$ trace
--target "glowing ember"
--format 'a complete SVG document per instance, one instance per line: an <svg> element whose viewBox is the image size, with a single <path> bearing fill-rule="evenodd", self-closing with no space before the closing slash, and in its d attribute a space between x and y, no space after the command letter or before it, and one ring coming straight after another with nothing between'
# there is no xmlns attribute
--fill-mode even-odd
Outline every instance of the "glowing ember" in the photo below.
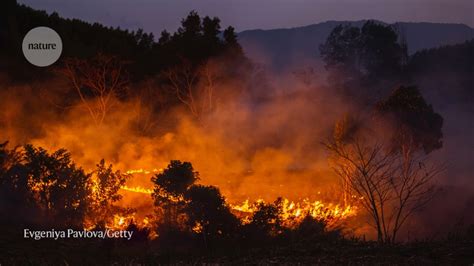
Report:
<svg viewBox="0 0 474 266"><path fill-rule="evenodd" d="M203 228L201 224L200 223L196 223L196 225L191 229L196 233L201 233Z"/></svg>

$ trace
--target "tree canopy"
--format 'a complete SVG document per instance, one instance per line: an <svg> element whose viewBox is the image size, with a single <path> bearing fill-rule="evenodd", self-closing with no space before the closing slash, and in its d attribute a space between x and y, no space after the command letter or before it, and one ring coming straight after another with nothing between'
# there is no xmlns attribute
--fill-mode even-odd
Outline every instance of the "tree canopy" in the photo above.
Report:
<svg viewBox="0 0 474 266"><path fill-rule="evenodd" d="M407 57L407 50L405 45L399 41L399 37L397 33L393 28L374 21L368 21L360 28L349 25L340 25L334 28L327 38L326 42L319 47L322 58L329 73L329 82L350 96L358 96L362 95L373 94L379 83L386 80L396 80L402 78L402 69Z"/></svg>
<svg viewBox="0 0 474 266"><path fill-rule="evenodd" d="M443 135L442 131L443 119L441 115L434 111L432 106L426 102L416 86L400 86L388 97L377 103L376 110L390 121L394 123L395 132L393 140L395 147L399 148L402 145L409 145L416 150L422 150L426 153L430 153L434 150L442 148L442 141Z"/></svg>
<svg viewBox="0 0 474 266"><path fill-rule="evenodd" d="M53 28L62 38L64 50L61 58L76 58L83 59L92 57L99 53L115 56L130 62L129 70L132 80L136 81L157 74L163 70L180 63L183 57L197 65L210 57L220 55L229 51L235 54L238 50L240 59L244 57L234 36L232 27L225 29L226 35L221 39L221 33L220 19L216 17L200 17L197 12L192 11L181 22L181 27L173 34L164 31L156 42L153 33L147 33L142 29L131 31L117 27L107 27L97 23L90 23L76 19L66 19L59 16L56 12L48 14L44 11L38 11L24 5L17 4L15 0L10 0L0 3L0 8L5 15L1 17L0 35L2 48L0 52L1 68L9 72L12 76L20 80L25 79L38 79L46 74L50 74L51 67L40 69L31 67L23 58L21 54L21 38L31 29L38 26L47 26Z"/></svg>

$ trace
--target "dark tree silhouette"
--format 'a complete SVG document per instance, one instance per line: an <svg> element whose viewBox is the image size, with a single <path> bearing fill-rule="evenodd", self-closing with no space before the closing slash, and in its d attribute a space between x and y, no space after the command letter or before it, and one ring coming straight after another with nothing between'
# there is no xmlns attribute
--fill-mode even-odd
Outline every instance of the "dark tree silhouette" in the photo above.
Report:
<svg viewBox="0 0 474 266"><path fill-rule="evenodd" d="M331 76L330 75L331 82L339 86L345 86L354 84L360 80L362 74L361 71L360 36L360 28L343 25L339 25L332 30L327 39L326 42L319 47L321 56L325 64L326 69L330 72Z"/></svg>
<svg viewBox="0 0 474 266"><path fill-rule="evenodd" d="M319 239L326 236L327 233L326 224L323 220L318 220L309 215L307 215L295 229L294 231L299 239L308 239L312 240Z"/></svg>
<svg viewBox="0 0 474 266"><path fill-rule="evenodd" d="M238 59L242 60L244 56L243 55L243 50L239 43L238 44L237 35L235 32L235 30L231 25L224 30L223 35L225 43L227 47L227 51L229 56L231 56L231 58Z"/></svg>
<svg viewBox="0 0 474 266"><path fill-rule="evenodd" d="M155 175L151 180L154 185L154 192L152 193L152 197L155 201L155 205L158 209L159 215L162 219L164 224L167 226L183 226L179 220L179 217L183 215L183 209L185 205L184 195L188 188L192 185L199 179L199 174L193 168L191 163L187 162L182 162L178 160L173 160L163 172Z"/></svg>
<svg viewBox="0 0 474 266"><path fill-rule="evenodd" d="M235 29L231 26L230 26L224 30L223 35L224 39L227 44L232 44L230 45L238 44L237 40L237 36L235 32Z"/></svg>
<svg viewBox="0 0 474 266"><path fill-rule="evenodd" d="M379 87L381 82L385 83L390 80L389 85L402 79L402 74L403 62L407 58L405 46L399 43L398 36L395 30L390 26L386 26L373 21L368 21L360 28L347 25L339 25L330 33L325 43L319 47L326 68L329 72L329 80L333 86L341 90L349 96L361 96L363 100L374 96L374 92ZM385 88L388 84L383 84Z"/></svg>
<svg viewBox="0 0 474 266"><path fill-rule="evenodd" d="M20 225L34 222L34 217L41 215L35 203L35 198L28 185L29 181L25 169L22 165L23 154L19 148L8 149L8 141L0 145L0 217L8 217L8 219L2 219L2 224L7 222Z"/></svg>
<svg viewBox="0 0 474 266"><path fill-rule="evenodd" d="M2 1L0 21L0 36L2 40L0 44L4 49L0 49L0 68L5 70L13 77L19 80L38 79L43 79L51 76L51 68L38 69L25 62L21 54L21 38L32 28L39 25L51 27L59 33L62 39L64 46L69 48L63 51L62 58L75 58L84 59L92 57L98 53L104 53L119 56L130 63L128 70L131 75L130 80L135 81L154 76L160 72L179 63L183 57L197 65L212 56L217 56L226 50L226 44L220 37L220 22L218 18L201 17L194 11L190 12L188 16L182 20L182 24L176 33L172 34L164 31L156 43L152 33L146 33L141 29L130 31L118 28L106 27L98 23L90 23L75 19L64 19L55 12L48 14L43 11L38 11L20 4L13 0ZM92 42L86 40L95 40Z"/></svg>
<svg viewBox="0 0 474 266"><path fill-rule="evenodd" d="M195 11L191 11L186 18L181 21L182 27L178 28L178 33L182 33L185 36L190 38L194 38L200 35L202 30L201 19L197 12Z"/></svg>
<svg viewBox="0 0 474 266"><path fill-rule="evenodd" d="M194 185L185 192L185 199L188 201L185 208L185 211L188 217L188 224L196 232L202 235L204 243L207 246L213 239L233 236L236 233L239 223L238 219L232 214L218 188L212 186Z"/></svg>
<svg viewBox="0 0 474 266"><path fill-rule="evenodd" d="M204 43L209 51L208 53L212 55L213 51L217 51L220 47L221 43L219 39L220 27L220 19L216 17L212 18L205 16L202 22L202 27Z"/></svg>
<svg viewBox="0 0 474 266"><path fill-rule="evenodd" d="M407 67L410 78L416 81L419 85L423 84L423 90L437 95L443 99L443 103L459 105L461 103L470 106L474 99L474 94L472 89L474 82L474 48L474 39L463 43L454 45L449 45L431 49L418 51L410 57L409 63Z"/></svg>
<svg viewBox="0 0 474 266"><path fill-rule="evenodd" d="M26 223L36 222L42 224L57 224L63 226L80 227L82 226L88 203L87 198L89 194L89 182L90 176L72 162L69 153L63 149L50 153L41 148L36 148L30 145L25 145L22 150L7 150L5 146L1 147L0 155L7 159L2 159L2 166L1 187L4 192L1 197L6 197L6 202L28 212L20 215ZM16 203L25 205L16 205Z"/></svg>
<svg viewBox="0 0 474 266"><path fill-rule="evenodd" d="M70 153L62 149L50 154L45 150L41 148L35 148L28 144L25 148L24 166L27 174L30 188L33 192L38 204L41 209L51 221L58 222L62 221L66 224L81 227L87 206L87 196L89 193L88 182L90 175L86 174L71 161Z"/></svg>
<svg viewBox="0 0 474 266"><path fill-rule="evenodd" d="M273 203L259 203L256 210L251 217L251 221L248 226L249 226L251 230L251 234L258 237L263 237L274 236L280 233L283 227L281 217L282 212L281 205L281 197Z"/></svg>
<svg viewBox="0 0 474 266"><path fill-rule="evenodd" d="M377 103L376 108L377 112L386 120L390 121L393 125L394 130L393 145L394 149L404 152L413 153L419 150L423 150L427 154L442 147L442 143L443 134L442 132L443 120L442 116L434 111L432 106L427 103L416 86L400 86L387 98Z"/></svg>
<svg viewBox="0 0 474 266"><path fill-rule="evenodd" d="M183 196L186 191L192 184L200 178L198 172L194 171L192 164L188 162L182 162L178 160L173 160L162 173L156 174L152 179L152 181L155 185L155 192L154 197L158 197L162 193L177 197Z"/></svg>
<svg viewBox="0 0 474 266"><path fill-rule="evenodd" d="M233 28L229 27L224 33L224 40L220 37L220 19L207 17L202 18L193 10L181 23L181 27L172 36L166 31L162 32L158 45L160 49L160 61L164 63L164 69L159 76L164 88L166 88L175 95L177 102L184 105L197 120L201 121L202 116L212 110L214 106L214 97L217 93L219 86L215 86L216 80L225 80L227 76L235 75L237 70L248 63L236 38ZM213 61L219 59L219 77L213 67Z"/></svg>
<svg viewBox="0 0 474 266"><path fill-rule="evenodd" d="M406 48L399 42L396 30L391 27L372 21L368 21L363 26L361 30L360 43L361 60L363 68L362 71L369 79L380 78L388 78L397 77L401 74L403 60L406 58Z"/></svg>

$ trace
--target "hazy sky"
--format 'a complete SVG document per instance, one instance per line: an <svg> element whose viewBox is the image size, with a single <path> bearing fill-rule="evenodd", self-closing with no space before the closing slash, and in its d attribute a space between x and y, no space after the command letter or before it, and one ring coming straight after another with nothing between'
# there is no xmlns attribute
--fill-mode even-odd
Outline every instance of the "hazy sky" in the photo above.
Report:
<svg viewBox="0 0 474 266"><path fill-rule="evenodd" d="M176 30L181 19L192 10L196 10L200 15L218 16L222 20L221 26L233 25L239 31L259 28L264 29L301 26L331 20L347 20L376 19L388 22L402 21L411 22L417 21L432 22L463 23L474 28L474 0L329 0L20 0L18 1L35 8L49 11L57 11L61 16L78 18L91 22L99 22L109 26L119 26L123 28L135 29L140 27L157 35L164 29L171 31Z"/></svg>

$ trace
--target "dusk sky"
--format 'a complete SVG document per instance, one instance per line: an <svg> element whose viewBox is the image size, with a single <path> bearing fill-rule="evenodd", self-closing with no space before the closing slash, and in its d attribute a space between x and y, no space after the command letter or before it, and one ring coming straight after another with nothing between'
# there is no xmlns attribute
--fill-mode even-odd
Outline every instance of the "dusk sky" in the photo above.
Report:
<svg viewBox="0 0 474 266"><path fill-rule="evenodd" d="M20 0L18 1L36 9L41 9L50 12L56 11L62 16L72 18L78 18L91 22L99 22L109 26L117 26L130 29L142 28L157 35L164 29L171 31L176 30L181 19L191 10L196 10L200 15L218 16L222 22L222 26L232 25L239 31L250 29L265 29L302 26L330 20L347 20L376 19L388 22L404 21L409 22L428 22L461 23L474 27L474 0L343 0L339 1L331 0L191 0L166 1L158 0Z"/></svg>

